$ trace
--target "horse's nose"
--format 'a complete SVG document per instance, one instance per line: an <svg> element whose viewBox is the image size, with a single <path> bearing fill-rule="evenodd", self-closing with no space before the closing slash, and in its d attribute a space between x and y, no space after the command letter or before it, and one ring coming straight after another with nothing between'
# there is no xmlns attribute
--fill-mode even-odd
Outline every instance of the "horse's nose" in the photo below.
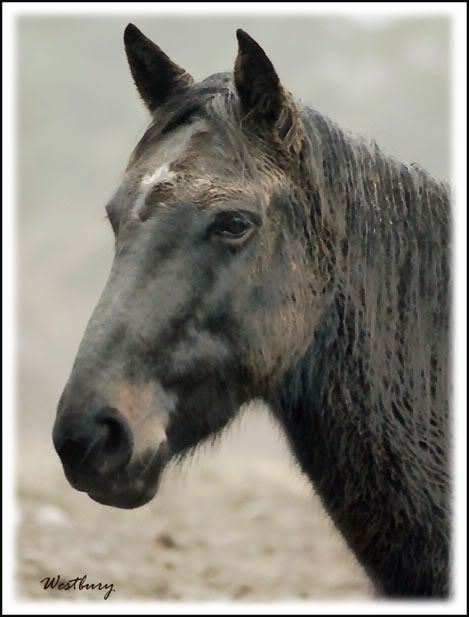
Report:
<svg viewBox="0 0 469 617"><path fill-rule="evenodd" d="M125 467L131 458L133 447L132 435L126 420L113 408L108 407L89 413L65 413L57 418L53 431L53 440L55 448L65 468L71 475L82 477L97 475L102 476L107 476Z"/></svg>

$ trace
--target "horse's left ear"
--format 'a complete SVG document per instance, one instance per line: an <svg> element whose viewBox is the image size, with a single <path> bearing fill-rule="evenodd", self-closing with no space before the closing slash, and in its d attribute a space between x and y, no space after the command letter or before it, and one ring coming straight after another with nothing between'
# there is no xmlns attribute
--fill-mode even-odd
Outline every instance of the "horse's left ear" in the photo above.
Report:
<svg viewBox="0 0 469 617"><path fill-rule="evenodd" d="M283 88L274 67L262 48L244 30L238 29L236 33L239 47L234 70L234 81L240 101L242 116L252 118L257 126L272 130L276 129L276 133L283 139L291 128L293 123L293 115L297 114L294 105Z"/></svg>

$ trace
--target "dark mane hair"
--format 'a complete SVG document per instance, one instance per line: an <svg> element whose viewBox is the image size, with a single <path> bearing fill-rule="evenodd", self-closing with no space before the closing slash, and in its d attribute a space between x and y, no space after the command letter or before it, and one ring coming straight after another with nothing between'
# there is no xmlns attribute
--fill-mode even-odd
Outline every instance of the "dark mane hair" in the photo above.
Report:
<svg viewBox="0 0 469 617"><path fill-rule="evenodd" d="M315 111L306 108L303 116L309 142L312 171L319 198L313 213L336 231L334 252L337 291L343 302L344 319L361 325L368 338L369 357L366 366L371 374L386 375L384 382L372 380L377 389L369 393L376 401L388 397L396 400L396 382L403 391L413 392L413 399L400 401L408 409L420 410L425 414L421 419L426 426L434 408L441 409L448 397L448 384L442 366L446 366L448 353L446 340L442 341L443 348L428 348L429 333L436 330L443 331L448 329L450 268L449 258L450 210L448 185L433 178L424 170L413 164L407 165L383 153L375 142L349 135L328 119ZM357 330L353 344L360 347L360 334ZM404 360L411 371L404 374L401 366ZM422 314L418 308L423 306L430 308ZM364 348L357 351L363 359ZM405 359L399 356L403 353L410 354Z"/></svg>

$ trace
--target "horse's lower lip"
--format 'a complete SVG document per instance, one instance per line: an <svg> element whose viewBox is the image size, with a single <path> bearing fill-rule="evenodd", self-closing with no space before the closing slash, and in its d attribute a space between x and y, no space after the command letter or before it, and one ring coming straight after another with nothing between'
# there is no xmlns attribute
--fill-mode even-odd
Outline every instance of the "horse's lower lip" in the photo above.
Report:
<svg viewBox="0 0 469 617"><path fill-rule="evenodd" d="M102 494L98 493L88 492L89 497L95 501L103 505L106 505L123 509L130 509L139 507L144 505L150 501L156 493L156 484L153 490L147 488L138 493Z"/></svg>

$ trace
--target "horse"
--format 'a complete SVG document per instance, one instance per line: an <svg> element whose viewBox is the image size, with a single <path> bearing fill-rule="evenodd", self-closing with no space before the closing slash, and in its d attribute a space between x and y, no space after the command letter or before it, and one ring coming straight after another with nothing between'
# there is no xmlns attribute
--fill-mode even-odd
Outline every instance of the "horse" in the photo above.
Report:
<svg viewBox="0 0 469 617"><path fill-rule="evenodd" d="M237 30L238 50L233 72L216 73L198 83L131 23L124 32L125 51L135 85L151 115L151 123L133 151L120 185L105 208L115 236L115 255L107 284L88 324L58 406L52 439L70 485L104 505L133 509L153 499L162 473L169 460L178 460L203 441L218 436L246 402L264 400L286 436L295 459L314 487L331 518L380 594L389 597L447 597L450 589L449 348L450 310L450 189L416 164L407 165L382 152L376 143L346 132L322 114L298 102L282 84L265 51L244 30Z"/></svg>

